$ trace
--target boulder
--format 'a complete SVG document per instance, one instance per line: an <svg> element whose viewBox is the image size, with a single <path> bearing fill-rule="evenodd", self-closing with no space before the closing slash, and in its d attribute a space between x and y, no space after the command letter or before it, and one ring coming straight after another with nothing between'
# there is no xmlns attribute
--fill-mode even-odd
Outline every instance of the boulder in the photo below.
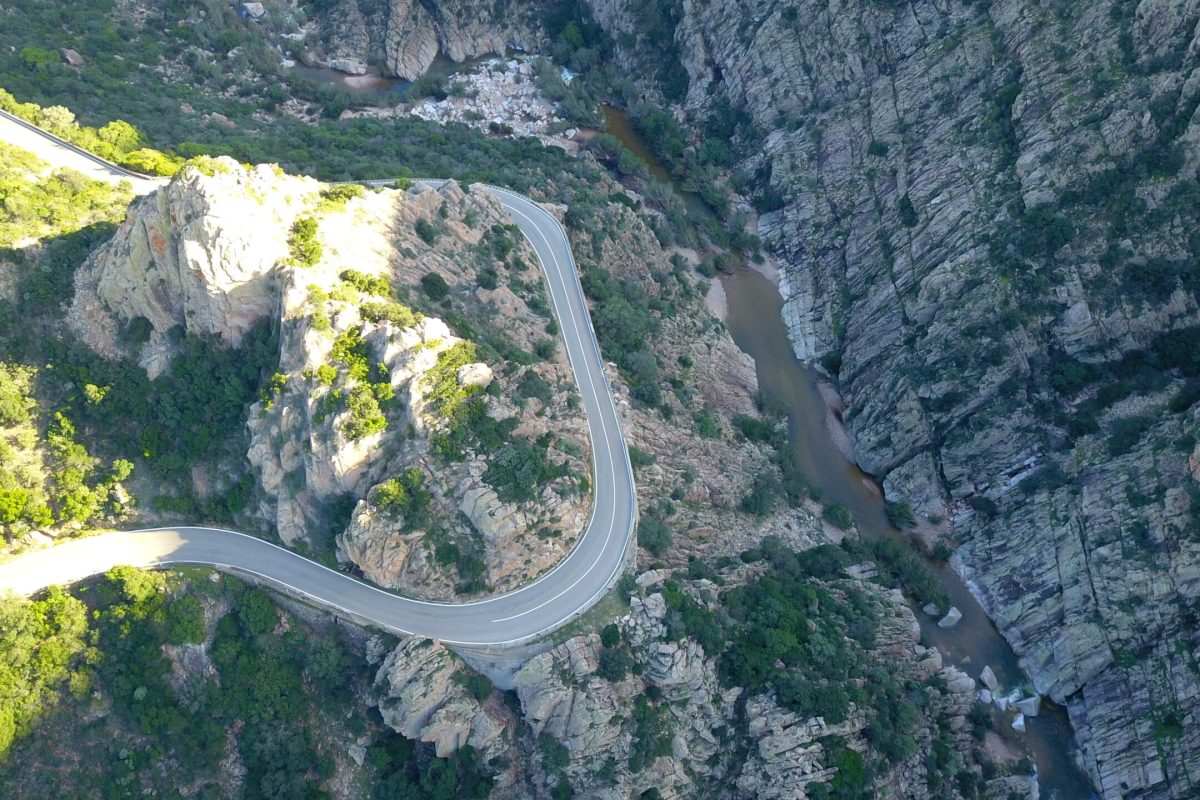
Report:
<svg viewBox="0 0 1200 800"><path fill-rule="evenodd" d="M954 627L962 618L962 614L956 607L951 606L944 617L938 622L938 626L945 629Z"/></svg>
<svg viewBox="0 0 1200 800"><path fill-rule="evenodd" d="M458 384L465 387L472 386L485 388L494 380L493 372L489 366L483 363L470 363L459 367L456 374Z"/></svg>
<svg viewBox="0 0 1200 800"><path fill-rule="evenodd" d="M331 59L327 62L328 68L345 74L358 76L367 74L368 70L368 65L364 60L355 58L337 58Z"/></svg>
<svg viewBox="0 0 1200 800"><path fill-rule="evenodd" d="M80 67L85 63L84 58L76 51L71 48L60 48L60 53L63 59L64 63L71 67Z"/></svg>
<svg viewBox="0 0 1200 800"><path fill-rule="evenodd" d="M1026 717L1034 717L1038 716L1042 699L1040 695L1035 695L1021 700L1016 703L1017 709Z"/></svg>
<svg viewBox="0 0 1200 800"><path fill-rule="evenodd" d="M243 18L251 20L259 20L266 14L266 10L262 2L247 2L238 5L238 12Z"/></svg>
<svg viewBox="0 0 1200 800"><path fill-rule="evenodd" d="M994 692L998 686L998 681L993 671L990 666L985 666L982 671L979 677L980 682L988 689Z"/></svg>
<svg viewBox="0 0 1200 800"><path fill-rule="evenodd" d="M379 669L374 682L377 705L385 724L410 739L433 743L437 757L446 757L467 743L480 751L486 759L498 754L504 747L503 735L504 723L490 715L454 676L466 668L459 658L434 640L412 637L402 641L388 656Z"/></svg>
<svg viewBox="0 0 1200 800"><path fill-rule="evenodd" d="M939 618L942 614L941 609L935 603L928 603L923 606L922 611L928 616L932 618Z"/></svg>
<svg viewBox="0 0 1200 800"><path fill-rule="evenodd" d="M1017 714L1012 723L1013 730L1020 732L1025 732L1026 728L1026 717L1022 714Z"/></svg>

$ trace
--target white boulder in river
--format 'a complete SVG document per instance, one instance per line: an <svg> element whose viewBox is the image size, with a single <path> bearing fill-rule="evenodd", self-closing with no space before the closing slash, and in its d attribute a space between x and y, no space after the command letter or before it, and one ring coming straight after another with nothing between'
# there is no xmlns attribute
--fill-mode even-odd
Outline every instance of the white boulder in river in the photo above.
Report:
<svg viewBox="0 0 1200 800"><path fill-rule="evenodd" d="M979 680L987 689L994 691L997 689L998 683L996 676L990 666L985 666L981 672Z"/></svg>
<svg viewBox="0 0 1200 800"><path fill-rule="evenodd" d="M1037 717L1040 711L1041 695L1036 695L1020 700L1015 704L1018 709L1025 717Z"/></svg>
<svg viewBox="0 0 1200 800"><path fill-rule="evenodd" d="M962 613L956 608L958 607L951 606L944 618L939 621L938 626L942 628L950 628L957 624L962 618Z"/></svg>

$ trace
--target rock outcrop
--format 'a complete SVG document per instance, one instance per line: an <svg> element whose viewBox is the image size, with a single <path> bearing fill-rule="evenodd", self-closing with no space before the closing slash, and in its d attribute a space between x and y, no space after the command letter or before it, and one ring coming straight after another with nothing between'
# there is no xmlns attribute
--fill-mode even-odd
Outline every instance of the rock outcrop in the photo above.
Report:
<svg viewBox="0 0 1200 800"><path fill-rule="evenodd" d="M198 335L219 337L226 345L237 346L248 329L277 314L279 297L276 281L279 265L288 257L288 230L323 185L312 179L285 175L267 164L246 171L230 159L220 158L189 166L164 188L138 200L112 239L76 273L76 307L86 309L99 303L123 324L142 317L150 323L150 339L142 350L142 362L154 376L164 368L172 353L167 333L177 327ZM109 354L116 348L112 324L97 323L79 331L86 342ZM97 319L96 314L72 314L72 318Z"/></svg>
<svg viewBox="0 0 1200 800"><path fill-rule="evenodd" d="M464 581L476 590L511 587L550 567L568 550L585 523L591 495L582 488L588 449L584 419L562 348L546 337L548 305L538 263L499 204L482 188L466 191L453 182L432 188L333 191L317 181L289 176L268 165L247 169L228 159L208 159L188 166L165 188L134 205L117 234L78 271L74 314L83 338L104 354L116 357L129 337L117 333L141 319L150 339L141 346L141 362L152 378L171 363L178 329L237 347L248 329L268 321L279 331L279 367L262 400L249 409L249 460L259 476L253 513L274 527L285 542L332 549L332 544L371 581L429 596L449 598ZM431 440L450 434L444 404L471 395L484 398L487 417L504 431L505 442L528 443L553 470L531 498L497 490L490 468L497 444L485 453L469 440L454 457L432 452ZM416 485L403 490L420 498L420 514L378 508L374 488L414 469ZM488 331L479 351L432 314L445 308ZM482 362L483 351L542 352L538 363ZM434 306L421 286L433 279L443 305ZM300 261L298 240L312 237L307 261ZM521 276L500 287L497 269ZM415 305L428 304L429 316L397 301L400 296Z"/></svg>
<svg viewBox="0 0 1200 800"><path fill-rule="evenodd" d="M724 686L718 678L716 659L691 638L676 639L669 633L668 607L660 588L665 573L655 571L637 579L646 588L632 598L630 612L617 623L635 664L634 674L615 682L602 677L600 636L578 636L528 661L516 675L515 683L525 721L536 736L550 735L572 755L565 773L577 791L602 793L606 796L633 796L653 786L666 798L689 797L714 785L736 784L738 797L804 798L809 783L827 784L838 774L823 745L839 737L855 750L867 751L865 715L854 711L843 723L827 724L821 717L805 718L781 708L771 695L744 696L743 688ZM937 686L923 710L923 727L916 734L928 748L929 731L938 724L963 751L971 738L964 716L975 701L973 679L952 667L944 667L937 651L920 646L917 622L898 595L877 591L872 595L885 616L877 638L888 645L877 656L915 685ZM630 772L625 764L638 733L633 710L642 697L654 697L665 729L671 733L671 756L654 760L641 772ZM925 776L916 757L881 780L902 796L923 796ZM708 581L685 584L685 591L700 597L717 587ZM1028 779L1012 784L1019 797L1031 792ZM612 781L611 760L616 762L616 786ZM743 747L748 754L742 760L736 755Z"/></svg>
<svg viewBox="0 0 1200 800"><path fill-rule="evenodd" d="M392 0L378 5L352 0L340 0L321 15L322 43L327 54L326 63L346 60L377 63L387 73L410 81L423 76L439 55L456 62L488 54L504 54L510 47L532 50L544 40L537 15L516 13L504 5L482 0L464 0L452 3L427 3L416 0Z"/></svg>
<svg viewBox="0 0 1200 800"><path fill-rule="evenodd" d="M437 757L446 757L466 744L475 747L487 760L497 756L505 749L503 737L506 722L469 693L462 681L467 669L457 656L433 640L412 638L403 641L389 654L379 668L374 685L375 701L385 724L408 738L433 744Z"/></svg>
<svg viewBox="0 0 1200 800"><path fill-rule="evenodd" d="M946 3L810 2L716 4L683 0L670 18L678 55L691 80L684 106L702 120L722 97L747 113L761 134L738 169L765 180L759 231L783 259L786 321L799 357L835 365L859 464L882 480L889 499L906 500L963 545L957 559L1038 686L1070 709L1089 771L1106 797L1183 798L1193 795L1200 764L1192 673L1174 668L1175 654L1196 650L1195 488L1185 464L1199 432L1180 378L1196 375L1197 298L1194 181L1197 169L1196 5L1169 0L1048 6L1027 0ZM619 57L634 73L651 74L663 56L638 45L639 7L624 0L593 0L593 11L618 42Z"/></svg>

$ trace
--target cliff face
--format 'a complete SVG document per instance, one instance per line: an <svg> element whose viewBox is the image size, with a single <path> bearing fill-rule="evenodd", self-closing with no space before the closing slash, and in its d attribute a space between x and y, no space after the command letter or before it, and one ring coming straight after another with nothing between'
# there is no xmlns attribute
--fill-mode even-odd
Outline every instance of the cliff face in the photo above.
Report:
<svg viewBox="0 0 1200 800"><path fill-rule="evenodd" d="M114 325L103 317L111 310L123 324L140 317L149 322L150 338L141 352L141 361L153 378L165 368L171 353L167 333L177 326L197 335L217 337L228 346L237 346L248 330L277 311L278 296L274 282L277 264L288 257L288 229L316 196L322 184L312 179L282 175L266 165L243 171L231 161L221 160L188 169L164 188L138 200L115 235L77 274L76 311L77 328L84 340L103 352L112 353L117 346Z"/></svg>
<svg viewBox="0 0 1200 800"><path fill-rule="evenodd" d="M528 10L520 10L487 0L468 0L451 4L420 2L416 0L339 0L323 11L319 17L319 45L309 58L323 61L335 68L350 72L365 72L371 63L385 73L412 81L423 75L439 55L456 62L487 54L502 54L512 46L533 51L543 40L539 15Z"/></svg>
<svg viewBox="0 0 1200 800"><path fill-rule="evenodd" d="M956 557L1039 686L1071 709L1088 767L1107 797L1189 797L1200 765L1195 672L1181 666L1197 648L1196 485L1189 471L1198 417L1179 390L1196 371L1197 275L1196 203L1197 5L1156 0L1134 4L1060 3L1053 7L1024 0L966 3L805 2L717 4L683 0L675 37L691 80L686 107L702 118L721 95L746 108L764 135L759 151L740 167L765 179L781 199L759 224L785 263L786 316L798 355L828 364L844 392L859 463L882 479L889 498L909 500L962 546ZM595 0L596 16L619 35L633 16L621 0Z"/></svg>

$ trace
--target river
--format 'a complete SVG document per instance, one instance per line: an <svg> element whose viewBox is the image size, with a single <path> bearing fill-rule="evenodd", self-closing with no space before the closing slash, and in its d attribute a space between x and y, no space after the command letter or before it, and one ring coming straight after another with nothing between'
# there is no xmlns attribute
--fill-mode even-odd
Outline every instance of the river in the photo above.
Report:
<svg viewBox="0 0 1200 800"><path fill-rule="evenodd" d="M862 472L835 442L836 417L829 408L820 373L796 359L781 313L783 302L775 282L759 271L745 267L721 278L727 301L726 324L736 344L754 359L760 390L788 410L789 432L799 466L821 490L824 502L837 502L850 510L862 536L897 538L912 547L906 537L888 522L881 489L874 478ZM987 616L962 579L948 564L925 559L952 603L964 616L954 628L942 629L913 602L925 642L935 645L948 663L977 678L985 665L993 668L1003 692L1031 686L1010 646ZM1065 709L1044 699L1039 716L1027 719L1024 735L1010 729L1010 717L996 713L994 728L1011 746L1028 754L1036 767L1042 797L1063 800L1086 800L1097 795L1088 777L1075 761L1075 738ZM619 112L606 108L607 129L649 164L651 174L657 179L677 184L672 175L658 162ZM683 192L690 214L707 213L696 205L699 197Z"/></svg>
<svg viewBox="0 0 1200 800"><path fill-rule="evenodd" d="M822 491L823 501L840 503L852 512L857 528L863 536L893 538L913 545L887 521L882 492L876 479L862 472L837 444L830 421L835 418L822 391L822 375L796 358L781 315L783 302L775 282L756 270L744 267L733 274L720 276L727 299L726 323L736 344L754 359L760 389L788 410L790 436L799 466ZM942 629L912 602L925 641L938 647L946 662L977 678L984 666L991 666L1003 691L1031 688L1013 651L961 579L949 565L926 558L929 567L963 618L954 628ZM1039 716L1027 719L1025 734L1012 731L1008 715L994 714L994 729L1014 748L1027 754L1036 767L1042 798L1061 800L1086 800L1097 795L1089 779L1074 759L1075 739L1066 711L1044 698ZM697 193L682 190L677 179L654 156L619 110L604 108L607 130L646 162L652 177L675 187L692 215L711 214ZM352 77L330 70L296 67L303 76L330 85L382 99L402 99L409 82L373 76ZM444 61L438 65L438 74L447 74L470 66Z"/></svg>
<svg viewBox="0 0 1200 800"><path fill-rule="evenodd" d="M311 81L319 85L344 91L370 99L375 103L398 103L406 98L412 82L399 78L375 74L353 75L329 68L297 64L288 69L297 78ZM439 53L425 74L441 78L472 69L484 59L474 59L458 63Z"/></svg>

